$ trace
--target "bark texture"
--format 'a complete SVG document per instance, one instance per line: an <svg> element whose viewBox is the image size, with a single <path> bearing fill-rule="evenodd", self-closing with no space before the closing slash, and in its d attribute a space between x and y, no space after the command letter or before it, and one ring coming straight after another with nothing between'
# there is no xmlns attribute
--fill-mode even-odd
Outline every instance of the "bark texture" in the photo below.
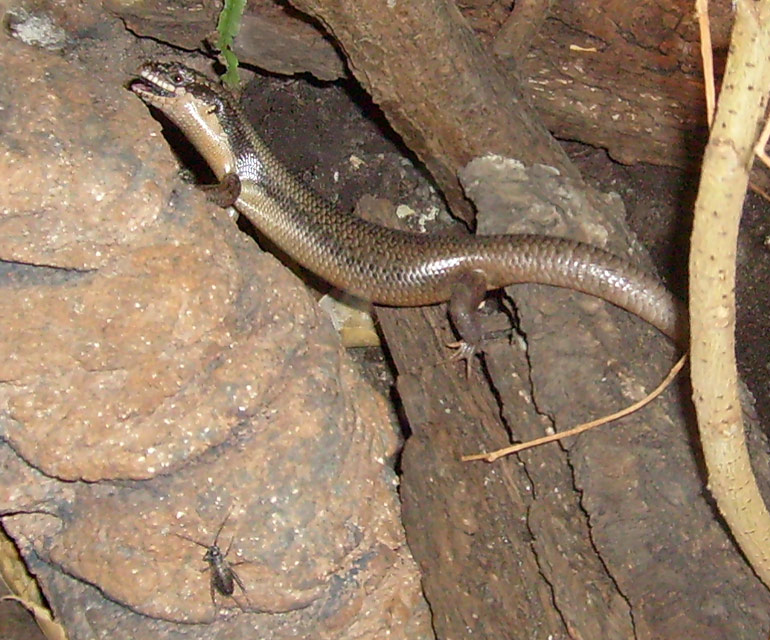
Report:
<svg viewBox="0 0 770 640"><path fill-rule="evenodd" d="M514 61L526 93L549 129L558 137L579 140L608 149L611 156L624 163L647 162L697 169L707 135L704 92L700 61L697 25L691 0L644 0L631 6L621 0L578 0L554 3L552 12L530 44L528 54ZM709 3L717 73L723 70L732 18L730 1ZM498 45L498 54L505 55Z"/></svg>
<svg viewBox="0 0 770 640"><path fill-rule="evenodd" d="M378 310L378 316L399 373L398 389L412 431L403 455L402 499L408 541L425 575L424 582L439 638L453 638L469 628L481 637L508 637L512 628L525 637L542 634L644 639L693 636L717 640L724 637L758 638L770 625L765 605L770 599L719 523L703 491L703 481L686 425L686 391L673 389L642 412L559 445L548 445L493 464L457 462L460 456L543 435L549 427L559 430L631 404L657 385L676 354L664 338L626 314L593 299L551 288L524 285L510 288L522 332L513 342L498 340L488 344L483 366L475 362L471 382L465 381L463 366L443 363L451 333L443 310ZM591 192L540 167L529 171L507 160L476 160L461 175L479 209L482 232L547 232L591 242L645 260L618 217L617 199ZM527 211L527 221L510 222L509 210ZM492 316L485 329L500 329L500 316ZM703 616L716 607L725 615ZM768 476L767 463L759 464L763 478ZM758 451L765 446L760 438L753 443Z"/></svg>
<svg viewBox="0 0 770 640"><path fill-rule="evenodd" d="M472 220L472 214L457 180L457 170L473 158L486 153L496 153L518 158L525 163L546 162L575 177L575 171L556 142L552 139L497 61L483 46L451 0L427 0L423 2L361 2L357 0L291 0L294 6L317 18L337 40L347 57L350 69L377 104L408 147L423 161L441 188L453 211L465 220Z"/></svg>

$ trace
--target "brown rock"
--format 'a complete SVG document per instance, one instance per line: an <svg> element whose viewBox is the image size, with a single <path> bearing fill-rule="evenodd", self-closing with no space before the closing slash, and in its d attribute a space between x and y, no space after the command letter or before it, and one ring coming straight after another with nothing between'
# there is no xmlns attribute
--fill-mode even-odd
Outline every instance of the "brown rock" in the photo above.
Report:
<svg viewBox="0 0 770 640"><path fill-rule="evenodd" d="M107 0L104 4L105 9L120 17L131 32L144 37L149 37L162 42L167 42L187 50L200 49L207 37L216 30L218 16L222 7L221 3L211 0L195 0L186 3L182 6L158 0L146 0L126 2L125 0Z"/></svg>
<svg viewBox="0 0 770 640"><path fill-rule="evenodd" d="M346 63L330 38L313 22L303 15L287 6L282 6L270 0L261 0L260 2L250 3L242 19L239 31L234 40L233 48L240 61L274 73L290 75L308 73L323 81L334 81L346 76Z"/></svg>
<svg viewBox="0 0 770 640"><path fill-rule="evenodd" d="M194 188L180 184L168 146L144 105L124 89L119 65L96 71L2 37L0 60L4 73L5 126L0 134L0 170L10 181L0 196L0 316L4 329L0 345L0 510L5 528L14 537L71 638L272 638L290 634L297 638L431 638L428 614L400 525L392 472L383 466L385 408L353 372L330 324L295 276L239 232L226 213L213 208ZM201 573L204 550L180 535L209 544L229 513L218 543L245 586L245 596L236 588L237 601L218 595L212 605L208 573Z"/></svg>

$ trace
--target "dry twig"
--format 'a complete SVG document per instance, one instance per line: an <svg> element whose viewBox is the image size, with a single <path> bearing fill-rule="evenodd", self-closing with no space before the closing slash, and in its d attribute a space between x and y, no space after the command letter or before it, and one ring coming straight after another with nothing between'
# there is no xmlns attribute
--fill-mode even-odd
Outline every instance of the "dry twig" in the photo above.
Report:
<svg viewBox="0 0 770 640"><path fill-rule="evenodd" d="M570 429L537 439L503 448L492 452L468 455L461 458L462 461L468 461L483 460L491 463L502 457L530 448L577 435L586 431L624 417L640 409L648 404L658 396L670 385L685 363L687 356L686 352L673 367L659 386L641 400L619 411L604 417L577 426Z"/></svg>

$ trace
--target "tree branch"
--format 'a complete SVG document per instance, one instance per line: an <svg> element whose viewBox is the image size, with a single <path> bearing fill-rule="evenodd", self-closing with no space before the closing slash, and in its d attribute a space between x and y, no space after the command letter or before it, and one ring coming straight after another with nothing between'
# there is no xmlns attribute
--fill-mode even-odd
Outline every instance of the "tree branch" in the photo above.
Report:
<svg viewBox="0 0 770 640"><path fill-rule="evenodd" d="M700 188L696 204L690 261L690 307L692 371L694 399L711 491L737 542L761 579L770 587L770 515L765 506L752 471L745 439L735 359L735 265L738 228L761 118L765 109L770 76L770 1L739 0L728 63L712 132L704 158Z"/></svg>

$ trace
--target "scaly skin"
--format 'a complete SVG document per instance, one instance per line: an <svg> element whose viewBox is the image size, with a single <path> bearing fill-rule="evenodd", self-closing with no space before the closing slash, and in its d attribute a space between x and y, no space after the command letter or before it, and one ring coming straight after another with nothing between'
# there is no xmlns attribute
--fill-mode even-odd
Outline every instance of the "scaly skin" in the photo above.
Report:
<svg viewBox="0 0 770 640"><path fill-rule="evenodd" d="M485 292L515 283L537 283L569 288L601 298L635 314L676 341L683 336L681 311L677 301L655 277L629 262L596 247L564 239L534 235L465 236L415 233L383 227L336 209L300 182L279 162L252 129L237 103L226 90L197 72L177 63L146 63L131 88L142 100L163 112L195 146L233 196L221 204L233 204L269 240L298 263L340 289L376 303L393 306L419 306L449 301L453 322L467 345L459 351L462 358L471 355L482 339L474 313Z"/></svg>

